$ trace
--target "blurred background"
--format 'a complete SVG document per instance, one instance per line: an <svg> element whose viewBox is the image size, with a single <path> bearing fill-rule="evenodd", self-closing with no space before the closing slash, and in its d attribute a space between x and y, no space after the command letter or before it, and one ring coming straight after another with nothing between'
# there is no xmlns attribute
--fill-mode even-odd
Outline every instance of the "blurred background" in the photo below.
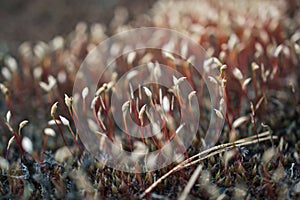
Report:
<svg viewBox="0 0 300 200"><path fill-rule="evenodd" d="M89 23L97 22L102 24L109 25L114 15L115 10L119 8L125 8L128 12L128 16L126 20L129 21L146 12L153 4L157 0L89 0L85 1L79 0L66 0L62 1L44 0L43 1L37 0L0 0L0 24L1 28L0 33L0 50L5 52L9 51L10 53L15 54L19 45L25 41L36 41L40 40L44 41L48 41L56 35L59 34L64 35L72 31L77 23L81 21Z"/></svg>

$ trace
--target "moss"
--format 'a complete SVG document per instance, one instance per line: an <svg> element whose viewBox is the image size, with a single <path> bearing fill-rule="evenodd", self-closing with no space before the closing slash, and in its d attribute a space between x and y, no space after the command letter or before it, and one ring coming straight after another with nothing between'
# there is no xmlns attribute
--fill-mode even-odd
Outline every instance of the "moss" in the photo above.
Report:
<svg viewBox="0 0 300 200"><path fill-rule="evenodd" d="M223 67L219 77L215 77L215 81L226 79L225 92L228 97L224 100L229 109L224 113L218 112L219 117L225 117L225 124L217 145L255 135L264 131L269 131L278 138L244 147L233 148L231 157L225 157L224 151L200 162L203 167L203 171L189 194L191 199L200 198L262 198L266 199L281 198L296 198L299 194L299 141L300 136L299 127L299 86L296 80L299 76L299 52L295 51L300 40L293 41L300 25L286 1L271 1L240 4L236 5L232 2L222 3L217 1L185 2L171 2L163 0L156 4L147 15L152 16L151 20L141 16L120 29L127 29L131 26L150 25L175 29L184 33L195 40L207 50L210 56L227 68ZM154 182L176 166L176 163L152 172L134 174L115 170L106 166L85 149L77 133L69 103L65 105L64 93L70 96L76 72L91 47L110 36L99 26L98 35L92 34L84 23L80 23L68 37L60 38L63 42L53 46L54 39L48 43L24 43L20 48L20 53L16 59L19 68L7 65L11 77L0 75L1 87L0 108L4 103L13 115L10 120L1 114L0 131L2 139L0 143L0 194L3 198L60 199L77 199L82 198L93 199L139 199L140 195ZM190 166L173 173L153 189L146 197L150 199L171 198L178 198L195 170L195 166ZM132 58L129 64L127 55L122 56L115 62L122 67L115 70L121 75L128 71L132 63L136 63L148 53L152 53L160 61L183 73L197 87L201 81L192 70L188 71L185 65L172 62L172 56L164 57L160 51L151 50ZM208 99L203 99L200 127L192 144L187 150L186 156L190 157L198 153L204 142L205 132L210 117ZM109 137L114 138L119 131L116 125L110 122L111 115L108 111L103 118L103 124L107 127ZM33 152L23 152L21 141L26 135L33 144ZM144 143L155 150L164 142L152 140L138 143L142 149ZM66 118L70 126L54 125L48 124L53 118L62 123L66 121L59 116ZM103 97L105 104L98 98L95 107L103 109L108 97ZM19 123L28 118L29 124L18 133ZM55 131L56 135L48 136L44 134L44 129L50 127ZM113 75L108 81L104 89L107 95L111 94L108 84L115 79ZM173 125L166 128L167 137L172 137ZM145 112L138 118L139 112L132 116L138 123L141 117L146 118ZM126 144L125 149L130 150L130 146L125 137L119 140ZM51 107L55 102L59 102L56 110L50 113ZM170 98L172 93L163 88L163 94ZM179 101L174 101L175 112L179 107ZM241 117L246 120L241 123L233 123ZM15 137L7 149L7 144L14 134ZM3 161L6 153L10 165ZM174 114L172 120L180 118L179 114ZM158 102L158 95L153 94L153 98ZM244 84L247 78L251 78L251 82ZM107 32L115 33L119 31L115 29ZM155 89L155 84L146 86ZM144 98L151 96L148 91ZM108 103L107 110L112 109ZM0 63L5 63L5 57Z"/></svg>

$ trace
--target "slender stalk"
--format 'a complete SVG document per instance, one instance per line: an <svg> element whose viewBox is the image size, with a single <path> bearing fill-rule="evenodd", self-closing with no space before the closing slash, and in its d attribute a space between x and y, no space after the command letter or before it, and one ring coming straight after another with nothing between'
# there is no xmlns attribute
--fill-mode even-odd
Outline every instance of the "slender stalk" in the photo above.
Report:
<svg viewBox="0 0 300 200"><path fill-rule="evenodd" d="M182 200L188 199L187 198L187 197L189 193L196 181L202 171L203 167L202 165L199 165L193 174L184 190L180 197L177 199Z"/></svg>
<svg viewBox="0 0 300 200"><path fill-rule="evenodd" d="M123 121L124 125L127 138L131 152L133 150L131 142L131 140L130 136L128 132L128 129L126 119L124 114L123 117Z"/></svg>
<svg viewBox="0 0 300 200"><path fill-rule="evenodd" d="M274 136L270 136L266 137L263 136L266 136L270 134L270 133L271 132L267 131L258 135L259 137L263 137L265 137L260 139L260 140L256 139L255 140L256 136L253 136L242 139L235 142L223 144L207 149L191 157L180 163L156 181L141 194L139 198L143 198L150 192L160 183L169 176L173 173L177 171L195 164L206 159L210 157L226 151L226 150L239 146L244 146L249 145L260 142L272 139L276 139L278 138ZM208 153L213 152L203 157L192 162L192 160Z"/></svg>
<svg viewBox="0 0 300 200"><path fill-rule="evenodd" d="M64 136L63 132L56 119L53 115L52 118L55 123L56 127L57 127L62 138L65 145L68 146L67 142Z"/></svg>
<svg viewBox="0 0 300 200"><path fill-rule="evenodd" d="M49 136L45 135L43 143L42 153L40 154L42 154L40 158L40 164L44 159L44 154L46 150L48 141L48 137Z"/></svg>

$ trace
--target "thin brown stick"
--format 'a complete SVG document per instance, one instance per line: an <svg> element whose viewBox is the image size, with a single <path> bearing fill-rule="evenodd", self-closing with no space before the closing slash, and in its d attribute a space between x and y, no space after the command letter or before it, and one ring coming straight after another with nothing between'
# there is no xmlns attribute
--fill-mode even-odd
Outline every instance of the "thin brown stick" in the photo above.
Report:
<svg viewBox="0 0 300 200"><path fill-rule="evenodd" d="M197 179L202 171L203 166L201 165L199 165L193 174L184 190L180 197L177 199L181 200L185 200L190 192L190 191L194 185Z"/></svg>
<svg viewBox="0 0 300 200"><path fill-rule="evenodd" d="M160 183L166 178L173 173L177 171L197 163L217 154L221 153L229 149L239 146L244 146L256 143L257 142L261 142L266 140L275 139L278 137L272 136L266 137L263 136L271 135L270 134L269 130L260 134L242 139L238 140L235 142L223 144L210 148L199 153L191 157L180 163L172 169L167 173L161 177L144 191L140 197L141 198L145 197L149 192L150 192ZM197 157L209 153L211 153L210 154L206 156L196 160L192 162L191 161ZM265 137L261 139L257 139L260 137ZM215 151L217 151L212 153L209 152Z"/></svg>
<svg viewBox="0 0 300 200"><path fill-rule="evenodd" d="M211 152L216 150L225 148L231 146L237 145L238 144L243 143L247 141L252 141L250 140L255 139L266 136L266 135L270 135L270 132L268 131L262 133L257 136L256 135L241 139L234 142L218 145L205 150L187 159L181 163L179 164L183 164L187 163L200 156Z"/></svg>
<svg viewBox="0 0 300 200"><path fill-rule="evenodd" d="M195 171L194 172L188 183L179 199L181 200L185 200L187 197L189 193L195 182L202 170L202 165L199 165ZM234 146L230 146L212 153L204 157L187 164L188 165L184 165L183 169L184 168L188 167L202 161L202 160L206 159L210 157L226 151L227 150L233 148ZM257 139L255 140L242 143L241 143L235 146L243 146L244 146L256 143L257 142L261 142L266 140L277 139L277 137L275 136L270 136L265 138Z"/></svg>
<svg viewBox="0 0 300 200"><path fill-rule="evenodd" d="M268 136L270 137L259 138L261 139L256 139L251 141L247 141L239 144L234 145L236 146L231 146L224 148L212 153L207 155L207 156L201 158L194 161L190 162L182 167L183 168L185 168L191 166L204 160L210 157L226 151L233 148L233 147L246 146L259 142L260 142L273 139L277 139L277 136Z"/></svg>

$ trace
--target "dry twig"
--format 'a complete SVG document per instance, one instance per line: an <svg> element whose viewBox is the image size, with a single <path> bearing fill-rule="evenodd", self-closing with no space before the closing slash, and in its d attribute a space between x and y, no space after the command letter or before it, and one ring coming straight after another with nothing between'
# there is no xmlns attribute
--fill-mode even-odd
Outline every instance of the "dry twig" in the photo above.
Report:
<svg viewBox="0 0 300 200"><path fill-rule="evenodd" d="M160 183L170 175L175 172L200 162L210 157L226 151L235 147L245 146L256 143L268 140L277 139L277 137L275 136L270 136L271 132L267 131L260 134L235 141L235 142L223 144L207 149L191 157L180 163L167 173L161 177L149 187L139 196L142 198L144 197L150 192ZM201 158L200 156L206 155L204 154L209 154ZM194 159L198 157L199 157L198 159L194 160ZM267 136L269 137L264 137Z"/></svg>

